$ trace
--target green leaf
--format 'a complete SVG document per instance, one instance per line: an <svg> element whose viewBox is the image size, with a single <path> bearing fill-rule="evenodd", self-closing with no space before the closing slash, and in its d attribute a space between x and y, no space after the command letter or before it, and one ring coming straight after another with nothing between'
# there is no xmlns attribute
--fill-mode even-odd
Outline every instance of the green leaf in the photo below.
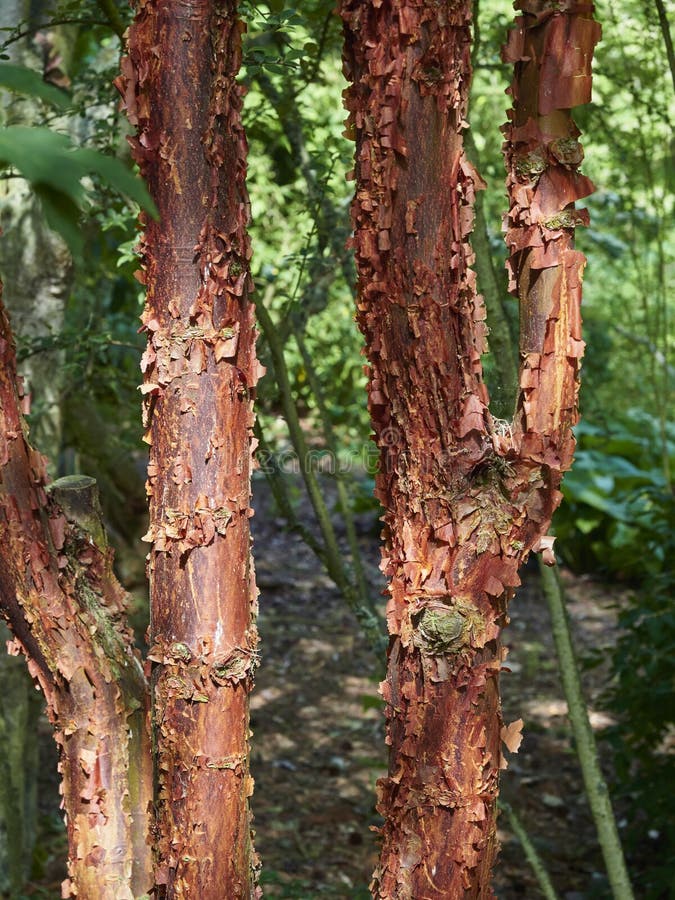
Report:
<svg viewBox="0 0 675 900"><path fill-rule="evenodd" d="M84 197L84 189L79 181L87 173L71 152L72 146L68 137L43 127L11 126L0 130L0 164L11 165L35 186L37 184L46 184L63 194L79 205Z"/></svg>
<svg viewBox="0 0 675 900"><path fill-rule="evenodd" d="M40 199L49 225L62 236L75 256L80 256L82 245L78 222L86 192L81 182L86 175L96 174L110 187L135 201L156 218L158 213L143 181L117 159L87 148L75 149L68 137L46 128L21 126L11 126L0 130L0 166L12 166L29 181Z"/></svg>
<svg viewBox="0 0 675 900"><path fill-rule="evenodd" d="M39 98L63 110L67 109L71 104L71 99L64 91L44 81L40 74L36 71L27 67L4 62L0 62L0 86L14 92Z"/></svg>
<svg viewBox="0 0 675 900"><path fill-rule="evenodd" d="M70 197L79 205L84 195L84 189L80 182L84 176L95 173L109 186L135 201L155 217L158 213L143 181L118 159L87 148L74 149L67 136L42 127L12 126L0 130L0 164L12 165L33 184L47 184Z"/></svg>
<svg viewBox="0 0 675 900"><path fill-rule="evenodd" d="M159 214L143 180L124 165L122 161L114 157L105 155L91 149L83 148L76 150L73 154L88 173L96 173L111 187L135 201L155 218L159 218Z"/></svg>
<svg viewBox="0 0 675 900"><path fill-rule="evenodd" d="M35 184L34 189L39 199L49 227L64 239L74 259L81 259L83 248L83 239L80 226L80 210L76 203L65 194L56 190L49 185L43 184Z"/></svg>

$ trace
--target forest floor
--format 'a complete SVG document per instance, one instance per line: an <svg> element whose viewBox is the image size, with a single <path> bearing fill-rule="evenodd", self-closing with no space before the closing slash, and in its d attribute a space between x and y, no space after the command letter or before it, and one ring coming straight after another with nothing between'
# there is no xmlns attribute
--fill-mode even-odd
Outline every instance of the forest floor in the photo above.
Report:
<svg viewBox="0 0 675 900"><path fill-rule="evenodd" d="M253 799L257 849L263 861L262 885L266 897L312 900L318 898L369 899L368 883L377 858L377 814L374 808L375 782L385 769L384 723L374 656L360 634L354 618L313 553L277 516L264 479L256 478L254 489L256 513L253 522L263 656L252 700L252 769L256 784ZM524 718L524 739L518 755L509 754L509 766L502 779L502 797L513 807L545 862L561 900L605 897L603 868L583 790L558 676L547 608L534 569L528 571L510 609L511 623L504 636L510 651L502 684L505 723ZM614 644L618 589L563 573L576 645L581 656ZM49 725L41 727L45 758L41 796L52 795L52 802L43 803L45 862L42 879L27 889L25 896L57 898L63 871L64 835L56 815L56 771ZM541 897L537 881L503 813L499 821L500 854L493 884L499 900ZM360 540L372 590L379 594L384 586L379 571L379 538L374 515L360 517ZM593 727L608 725L607 717L593 709L607 674L597 667L585 677ZM300 519L311 522L311 512L301 500Z"/></svg>
<svg viewBox="0 0 675 900"><path fill-rule="evenodd" d="M254 528L263 656L252 704L255 843L262 858L264 896L286 898L369 898L367 886L377 858L377 814L374 808L375 781L385 770L384 721L373 671L376 663L349 610L311 551L300 538L290 533L276 514L259 481ZM603 896L603 867L584 794L558 674L547 606L539 591L536 566L525 574L524 584L511 605L511 624L505 634L510 672L501 677L505 723L524 718L524 739L518 755L511 754L502 782L502 796L516 812L545 862L560 897L569 900ZM565 574L569 610L579 655L614 645L618 589ZM494 886L499 900L542 896L520 845L502 813L499 828L501 848ZM372 588L378 594L384 586L379 572L379 536L371 517L363 521L361 540ZM586 679L593 727L608 725L607 717L593 709L607 673L595 667ZM301 509L303 522L310 511Z"/></svg>

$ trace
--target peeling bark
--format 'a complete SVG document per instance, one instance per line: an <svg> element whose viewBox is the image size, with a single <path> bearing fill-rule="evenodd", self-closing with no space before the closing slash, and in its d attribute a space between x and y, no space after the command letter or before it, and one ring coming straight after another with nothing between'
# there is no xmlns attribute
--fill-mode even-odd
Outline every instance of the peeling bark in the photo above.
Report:
<svg viewBox="0 0 675 900"><path fill-rule="evenodd" d="M247 148L240 117L242 89L234 82L241 62L240 31L236 1L206 0L187 4L151 0L139 3L118 85L131 123L138 129L131 146L160 214L159 222L147 222L142 244L142 280L148 287L142 322L149 341L142 362L146 439L151 448L148 473L151 610L150 633L157 779L155 840L157 889L162 897L246 898L258 895L248 799L254 786L248 767L248 701L258 655L255 622L257 593L250 553L250 475L252 464L253 397L261 369L256 359L247 225L250 214L245 182Z"/></svg>
<svg viewBox="0 0 675 900"><path fill-rule="evenodd" d="M506 241L510 254L508 262L509 288L520 299L520 399L514 423L514 445L520 456L562 472L570 466L575 442L571 430L577 419L577 381L579 361L583 353L580 307L585 256L574 248L574 227L588 224L588 211L574 209L574 203L595 191L592 182L578 171L584 155L570 110L591 100L591 64L594 47L600 37L600 26L592 19L593 3L568 0L554 7L543 1L523 0L515 5L525 13L517 19L503 52L504 60L515 65L512 85L513 109L504 130L510 209L505 221Z"/></svg>
<svg viewBox="0 0 675 900"><path fill-rule="evenodd" d="M0 596L2 611L15 636L9 652L26 654L29 671L43 691L59 748L63 798L69 841L68 877L61 895L110 900L138 897L151 887L151 862L148 844L147 815L153 792L150 767L149 694L125 619L125 594L113 576L111 551L72 520L47 492L46 460L29 445L22 415L26 405L17 376L13 341L4 308L0 305Z"/></svg>
<svg viewBox="0 0 675 900"><path fill-rule="evenodd" d="M473 200L481 180L465 156L462 137L469 85L471 2L440 4L427 0L343 0L339 9L345 22L348 132L356 141L356 193L352 208L358 276L358 321L364 334L369 365L369 408L381 456L376 492L386 510L382 567L389 580L388 624L391 636L387 682L383 682L390 750L389 773L379 784L378 808L384 817L381 858L371 887L376 898L491 898L490 873L497 847L495 820L499 769L503 766L498 678L505 652L499 642L509 599L519 582L518 569L531 550L543 548L551 516L561 497L557 487L572 458L580 343L579 310L582 258L572 248L573 225L584 217L567 206L591 187L577 172L562 130L548 137L542 168L524 185L512 171L508 244L520 254L511 263L522 291L520 400L513 424L491 418L480 359L485 343L484 305L477 292L468 237L473 225ZM525 16L523 45L511 46L510 57L529 56L531 48L542 48L516 72L514 121L521 130L509 140L536 140L542 115L555 122L570 118L566 108L586 100L588 65L597 33L585 25L590 6L542 6ZM552 105L546 112L525 106L527 96L540 94ZM540 202L526 193L531 182L547 186ZM585 88L573 96L563 87L584 81ZM503 734L513 744L513 728Z"/></svg>

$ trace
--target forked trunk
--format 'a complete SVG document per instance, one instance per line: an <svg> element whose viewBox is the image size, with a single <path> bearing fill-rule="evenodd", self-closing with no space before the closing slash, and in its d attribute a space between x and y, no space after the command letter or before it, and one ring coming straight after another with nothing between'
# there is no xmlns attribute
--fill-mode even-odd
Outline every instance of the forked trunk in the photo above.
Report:
<svg viewBox="0 0 675 900"><path fill-rule="evenodd" d="M138 129L132 147L161 217L147 224L142 244L143 276L148 295L142 320L149 342L143 358L146 437L151 449L148 470L151 614L150 632L157 782L156 879L161 896L176 898L248 898L257 894L248 800L253 784L248 767L249 693L257 659L256 596L249 535L252 404L260 369L256 359L253 309L248 298L250 245L246 230L249 213L245 182L247 148L240 118L241 90L235 80L242 59L236 1L208 0L187 4L164 0L139 3L119 84L130 120Z"/></svg>
<svg viewBox="0 0 675 900"><path fill-rule="evenodd" d="M473 222L473 199L481 180L464 155L462 138L469 87L471 3L343 0L349 129L356 140L355 248L359 276L358 313L370 366L369 407L381 455L376 491L386 511L383 569L389 580L388 624L391 636L388 676L382 688L387 702L389 773L379 784L379 810L385 818L380 862L372 882L375 898L492 897L489 879L496 850L496 812L501 734L514 747L517 727L502 731L497 680L504 656L499 643L509 597L519 583L518 568L532 549L542 549L552 514L560 499L559 483L572 458L580 343L579 308L583 257L572 249L573 227L580 217L567 206L592 188L576 171L577 158L563 157L571 121L567 108L588 99L590 60L597 33L587 5L564 8L530 2L520 29L529 43L523 52L510 41L511 58L531 57L515 74L516 121L523 131L512 135L510 156L536 153L542 162L536 173L511 174L510 244L522 294L520 400L513 424L491 418L480 362L486 335L482 298L477 295L468 238ZM521 82L540 99L523 111ZM557 130L545 130L541 116L551 116ZM581 91L571 98L562 85Z"/></svg>

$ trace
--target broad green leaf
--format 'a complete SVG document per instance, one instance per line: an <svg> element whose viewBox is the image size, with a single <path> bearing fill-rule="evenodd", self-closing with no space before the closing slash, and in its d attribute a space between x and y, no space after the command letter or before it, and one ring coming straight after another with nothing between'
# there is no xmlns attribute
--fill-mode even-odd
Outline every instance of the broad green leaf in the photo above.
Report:
<svg viewBox="0 0 675 900"><path fill-rule="evenodd" d="M83 247L83 239L80 226L80 210L70 197L63 193L55 190L50 185L42 184L36 184L33 189L40 200L43 211L49 227L64 239L73 257L77 259L81 258Z"/></svg>
<svg viewBox="0 0 675 900"><path fill-rule="evenodd" d="M0 164L12 165L33 184L47 184L70 197L79 205L85 193L80 180L86 175L97 174L108 186L132 199L156 217L157 210L142 180L117 159L87 148L74 149L67 136L43 127L11 126L0 130Z"/></svg>
<svg viewBox="0 0 675 900"><path fill-rule="evenodd" d="M5 62L0 62L0 86L14 92L39 98L63 110L67 109L71 104L71 99L65 92L54 86L45 82L38 72L27 67Z"/></svg>
<svg viewBox="0 0 675 900"><path fill-rule="evenodd" d="M563 488L563 492L569 491L569 495L577 503L584 503L593 508L608 515L614 519L623 520L629 518L629 513L625 503L615 502L605 495L594 489L589 485L582 482L576 485L574 491L569 490L569 485L565 482Z"/></svg>
<svg viewBox="0 0 675 900"><path fill-rule="evenodd" d="M80 255L82 244L78 223L79 215L86 193L81 179L90 174L97 174L106 185L135 201L157 218L157 210L142 180L131 172L120 160L87 148L74 149L68 137L46 128L19 126L11 126L0 130L0 166L12 166L29 181L42 203L49 225L63 237L74 255Z"/></svg>
<svg viewBox="0 0 675 900"><path fill-rule="evenodd" d="M39 184L49 185L57 191L69 197L79 205L84 197L84 188L79 181L87 172L73 155L72 146L68 137L43 127L11 126L0 130L0 164L11 165L34 185Z"/></svg>
<svg viewBox="0 0 675 900"><path fill-rule="evenodd" d="M81 164L87 173L96 173L111 187L136 202L155 218L159 217L157 209L142 179L131 171L122 161L114 157L105 155L87 148L77 149L73 154Z"/></svg>

